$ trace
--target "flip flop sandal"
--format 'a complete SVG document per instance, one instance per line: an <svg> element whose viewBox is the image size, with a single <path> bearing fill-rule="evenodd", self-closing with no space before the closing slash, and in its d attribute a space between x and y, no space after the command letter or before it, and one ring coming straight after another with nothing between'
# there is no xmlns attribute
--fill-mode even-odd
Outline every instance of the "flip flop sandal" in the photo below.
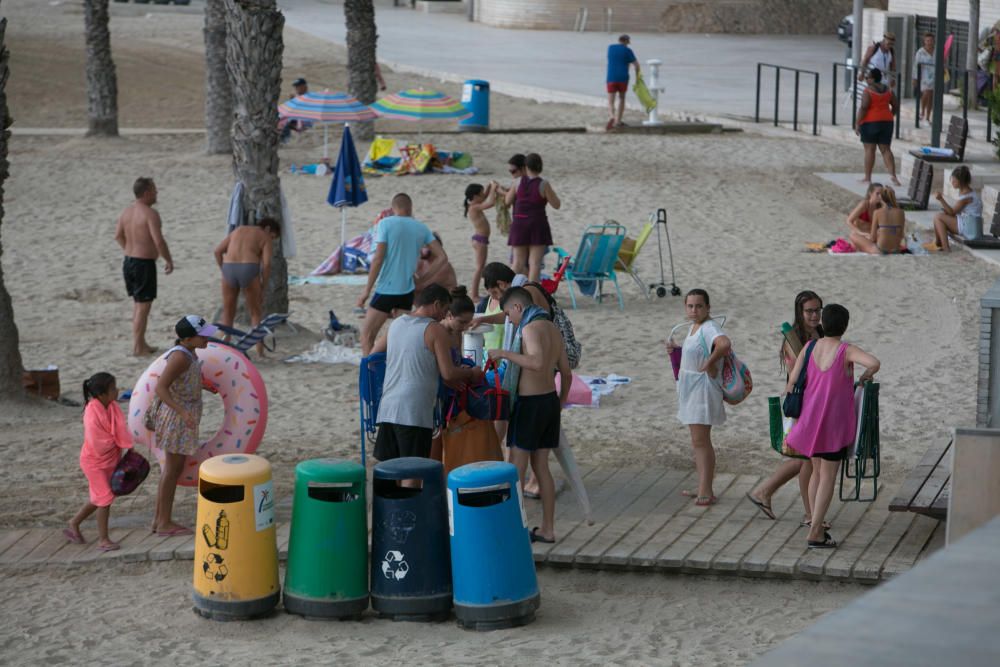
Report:
<svg viewBox="0 0 1000 667"><path fill-rule="evenodd" d="M555 543L555 539L549 539L537 534L539 527L534 527L530 533L530 540L532 543L537 542L541 543L550 544Z"/></svg>
<svg viewBox="0 0 1000 667"><path fill-rule="evenodd" d="M194 534L192 530L188 528L184 527L178 527L173 529L164 531L158 530L156 531L156 535L162 537L185 536Z"/></svg>
<svg viewBox="0 0 1000 667"><path fill-rule="evenodd" d="M75 532L75 533L68 528L65 528L62 532L69 542L76 544L84 544L87 542L79 531Z"/></svg>
<svg viewBox="0 0 1000 667"><path fill-rule="evenodd" d="M775 520L776 518L770 505L765 504L752 496L748 491L745 495L748 500L754 505L770 520Z"/></svg>
<svg viewBox="0 0 1000 667"><path fill-rule="evenodd" d="M827 532L824 537L824 540L820 541L807 540L808 549L830 549L835 548L839 545Z"/></svg>
<svg viewBox="0 0 1000 667"><path fill-rule="evenodd" d="M804 520L800 522L800 527L811 527L811 520ZM823 525L824 531L829 530L832 526L828 521L824 521Z"/></svg>
<svg viewBox="0 0 1000 667"><path fill-rule="evenodd" d="M100 545L97 547L99 551L104 552L109 552L118 550L121 548L120 544L114 544Z"/></svg>
<svg viewBox="0 0 1000 667"><path fill-rule="evenodd" d="M695 505L705 507L710 506L716 504L718 500L716 496L699 496L696 498Z"/></svg>

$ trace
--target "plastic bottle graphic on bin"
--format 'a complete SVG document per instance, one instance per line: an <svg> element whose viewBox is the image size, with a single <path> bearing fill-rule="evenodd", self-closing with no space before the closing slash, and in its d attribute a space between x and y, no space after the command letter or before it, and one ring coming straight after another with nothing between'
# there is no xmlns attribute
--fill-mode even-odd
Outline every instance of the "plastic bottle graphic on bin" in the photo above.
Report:
<svg viewBox="0 0 1000 667"><path fill-rule="evenodd" d="M296 468L296 483L284 591L284 606L286 611L312 618L357 618L369 605L367 509L365 489L366 469L357 463L332 459L315 459L299 463Z"/></svg>
<svg viewBox="0 0 1000 667"><path fill-rule="evenodd" d="M453 579L454 606L459 625L468 629L489 630L528 624L534 620L540 599L530 540L516 467L506 462L481 462L458 467L449 474L447 483L450 543Z"/></svg>
<svg viewBox="0 0 1000 667"><path fill-rule="evenodd" d="M278 562L271 467L267 460L259 456L238 454L213 457L203 462L199 469L197 523L201 528L195 542L193 584L194 609L199 615L218 620L235 620L255 618L268 614L279 600Z"/></svg>
<svg viewBox="0 0 1000 667"><path fill-rule="evenodd" d="M452 582L448 542L448 529L443 482L443 468L441 462L415 457L405 457L379 463L373 470L371 585L371 607L381 616L396 620L439 621L449 618L452 603Z"/></svg>

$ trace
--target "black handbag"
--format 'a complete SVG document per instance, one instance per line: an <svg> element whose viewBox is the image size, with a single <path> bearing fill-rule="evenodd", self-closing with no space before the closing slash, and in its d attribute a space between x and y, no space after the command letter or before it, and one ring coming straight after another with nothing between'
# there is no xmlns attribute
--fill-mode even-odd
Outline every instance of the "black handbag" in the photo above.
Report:
<svg viewBox="0 0 1000 667"><path fill-rule="evenodd" d="M807 369L809 360L815 344L815 340L807 346L802 367L791 392L788 393L783 401L782 408L784 415L789 418L799 418L801 413L804 391L806 384Z"/></svg>

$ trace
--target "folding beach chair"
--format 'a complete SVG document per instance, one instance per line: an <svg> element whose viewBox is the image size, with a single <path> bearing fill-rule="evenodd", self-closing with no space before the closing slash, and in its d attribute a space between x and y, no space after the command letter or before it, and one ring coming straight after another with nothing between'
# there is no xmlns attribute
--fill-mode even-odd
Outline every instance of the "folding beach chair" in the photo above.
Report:
<svg viewBox="0 0 1000 667"><path fill-rule="evenodd" d="M623 299L614 269L626 232L625 227L614 221L608 221L602 225L592 225L585 230L578 251L567 268L565 276L570 294L572 307L577 308L573 286L575 282L582 293L593 294L598 303L602 302L604 281L609 280L614 283L620 309L624 309ZM561 259L571 256L563 249L556 246L555 251Z"/></svg>
<svg viewBox="0 0 1000 667"><path fill-rule="evenodd" d="M384 381L386 361L386 353L380 352L369 355L361 360L359 372L359 397L361 448L361 463L365 466L366 458L366 434L368 439L374 439L377 432L377 417Z"/></svg>
<svg viewBox="0 0 1000 667"><path fill-rule="evenodd" d="M635 266L636 259L644 245L651 235L655 225L653 222L647 222L642 229L636 240L626 238L618 254L618 258L614 269L627 272L633 279L647 300L651 299L650 291L641 278Z"/></svg>
<svg viewBox="0 0 1000 667"><path fill-rule="evenodd" d="M850 501L871 502L877 499L880 468L879 414L878 404L879 383L868 382L862 386L861 408L858 422L855 451L847 456L841 466L839 497L842 502ZM871 495L862 497L862 490L865 480L871 480ZM854 489L845 491L845 479L854 480Z"/></svg>
<svg viewBox="0 0 1000 667"><path fill-rule="evenodd" d="M218 323L214 324L222 332L232 337L229 342L219 339L215 341L232 347L244 353L259 343L263 343L265 349L272 352L276 349L276 337L275 330L278 325L285 324L294 330L293 326L287 321L291 313L279 314L275 313L267 316L255 327L248 332ZM266 343L269 336L272 340L271 344Z"/></svg>

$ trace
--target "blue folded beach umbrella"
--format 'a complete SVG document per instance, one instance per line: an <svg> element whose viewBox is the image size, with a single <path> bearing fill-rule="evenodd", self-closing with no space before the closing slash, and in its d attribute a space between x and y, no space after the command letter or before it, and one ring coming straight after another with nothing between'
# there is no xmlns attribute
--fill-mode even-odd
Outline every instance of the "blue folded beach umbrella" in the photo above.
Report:
<svg viewBox="0 0 1000 667"><path fill-rule="evenodd" d="M343 257L346 240L346 207L356 207L364 203L368 200L361 167L349 127L345 124L341 145L327 201L333 206L342 209L341 269L343 265Z"/></svg>

